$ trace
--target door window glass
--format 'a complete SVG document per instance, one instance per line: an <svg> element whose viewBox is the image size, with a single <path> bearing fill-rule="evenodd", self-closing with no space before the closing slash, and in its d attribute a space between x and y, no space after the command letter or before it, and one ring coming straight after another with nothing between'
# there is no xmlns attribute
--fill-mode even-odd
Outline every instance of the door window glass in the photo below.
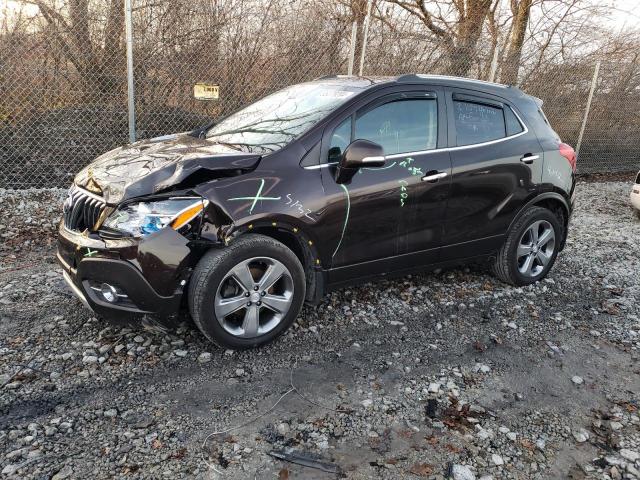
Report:
<svg viewBox="0 0 640 480"><path fill-rule="evenodd" d="M385 155L435 149L437 142L437 104L435 99L407 99L383 104L365 113L355 120L355 139L365 139L377 143L383 147Z"/></svg>
<svg viewBox="0 0 640 480"><path fill-rule="evenodd" d="M460 146L485 142L502 138L506 136L506 131L505 120L502 108L489 106L484 104L461 101L454 100L454 114L457 139L457 144Z"/></svg>

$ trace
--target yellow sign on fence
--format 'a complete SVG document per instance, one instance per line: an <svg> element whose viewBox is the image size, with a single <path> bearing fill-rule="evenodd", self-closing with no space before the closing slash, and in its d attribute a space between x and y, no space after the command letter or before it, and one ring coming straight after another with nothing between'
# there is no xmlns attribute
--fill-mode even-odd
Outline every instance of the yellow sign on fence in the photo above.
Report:
<svg viewBox="0 0 640 480"><path fill-rule="evenodd" d="M194 99L201 100L210 101L219 99L219 85L215 84L201 83L196 83L194 86Z"/></svg>

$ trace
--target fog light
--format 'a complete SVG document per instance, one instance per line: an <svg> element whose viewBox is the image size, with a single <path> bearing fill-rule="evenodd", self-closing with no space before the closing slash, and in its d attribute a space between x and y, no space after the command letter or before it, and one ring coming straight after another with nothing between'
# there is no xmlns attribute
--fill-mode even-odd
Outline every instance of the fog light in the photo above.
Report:
<svg viewBox="0 0 640 480"><path fill-rule="evenodd" d="M101 294L106 301L110 303L116 303L118 300L118 295L115 287L106 283L101 283L100 290Z"/></svg>

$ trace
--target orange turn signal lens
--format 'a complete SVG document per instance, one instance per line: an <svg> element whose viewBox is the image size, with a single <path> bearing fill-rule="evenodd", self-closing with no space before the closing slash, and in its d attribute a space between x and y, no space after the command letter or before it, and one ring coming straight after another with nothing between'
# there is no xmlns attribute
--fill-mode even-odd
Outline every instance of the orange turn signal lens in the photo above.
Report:
<svg viewBox="0 0 640 480"><path fill-rule="evenodd" d="M174 230L178 230L187 224L191 221L203 211L205 205L203 201L199 201L191 205L180 212L176 216L171 222L171 226Z"/></svg>

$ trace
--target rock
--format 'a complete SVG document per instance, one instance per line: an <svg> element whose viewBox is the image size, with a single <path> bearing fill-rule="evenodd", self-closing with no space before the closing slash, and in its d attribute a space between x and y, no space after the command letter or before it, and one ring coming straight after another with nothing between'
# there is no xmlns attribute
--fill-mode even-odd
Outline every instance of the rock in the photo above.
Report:
<svg viewBox="0 0 640 480"><path fill-rule="evenodd" d="M504 461L503 459L500 455L496 454L492 454L491 458L494 465L499 466L500 466L504 465Z"/></svg>
<svg viewBox="0 0 640 480"><path fill-rule="evenodd" d="M438 393L440 390L440 383L430 383L428 388L428 392L431 393Z"/></svg>
<svg viewBox="0 0 640 480"><path fill-rule="evenodd" d="M197 361L200 363L206 363L210 362L212 358L212 354L208 352L202 352L198 357Z"/></svg>
<svg viewBox="0 0 640 480"><path fill-rule="evenodd" d="M277 429L278 433L282 435L286 435L290 430L289 424L285 422L281 422L283 423L278 424Z"/></svg>
<svg viewBox="0 0 640 480"><path fill-rule="evenodd" d="M7 464L3 469L1 473L5 475L12 475L20 468L20 464Z"/></svg>
<svg viewBox="0 0 640 480"><path fill-rule="evenodd" d="M581 429L573 430L572 434L574 438L578 443L582 443L586 442L589 438L589 433L583 428L579 428Z"/></svg>
<svg viewBox="0 0 640 480"><path fill-rule="evenodd" d="M577 376L573 376L572 379L571 379L574 384L579 385L583 384L584 381L582 377L575 375Z"/></svg>
<svg viewBox="0 0 640 480"><path fill-rule="evenodd" d="M611 468L609 473L612 479L613 480L621 480L622 478L622 476L620 472L617 467L615 467L615 466Z"/></svg>
<svg viewBox="0 0 640 480"><path fill-rule="evenodd" d="M117 410L115 409L107 409L109 410L105 410L103 414L104 416L109 418L113 418L117 416Z"/></svg>
<svg viewBox="0 0 640 480"><path fill-rule="evenodd" d="M94 364L98 362L98 357L94 355L86 355L88 356L84 356L82 360L82 363L87 364Z"/></svg>
<svg viewBox="0 0 640 480"><path fill-rule="evenodd" d="M367 408L371 407L373 404L373 400L371 399L366 399L361 402L361 405Z"/></svg>
<svg viewBox="0 0 640 480"><path fill-rule="evenodd" d="M52 477L52 480L63 480L68 478L72 475L73 471L71 466L67 465L66 465Z"/></svg>
<svg viewBox="0 0 640 480"><path fill-rule="evenodd" d="M614 431L618 431L622 429L623 427L622 423L615 421L611 421L610 424L611 429Z"/></svg>
<svg viewBox="0 0 640 480"><path fill-rule="evenodd" d="M634 451L629 449L621 449L619 453L624 459L630 462L634 463L640 459L640 454L638 451Z"/></svg>
<svg viewBox="0 0 640 480"><path fill-rule="evenodd" d="M174 354L179 357L186 357L188 353L188 351L186 350L176 349L178 350L174 350Z"/></svg>
<svg viewBox="0 0 640 480"><path fill-rule="evenodd" d="M458 464L454 464L451 471L452 476L454 480L475 480L476 477L473 471L467 466Z"/></svg>

